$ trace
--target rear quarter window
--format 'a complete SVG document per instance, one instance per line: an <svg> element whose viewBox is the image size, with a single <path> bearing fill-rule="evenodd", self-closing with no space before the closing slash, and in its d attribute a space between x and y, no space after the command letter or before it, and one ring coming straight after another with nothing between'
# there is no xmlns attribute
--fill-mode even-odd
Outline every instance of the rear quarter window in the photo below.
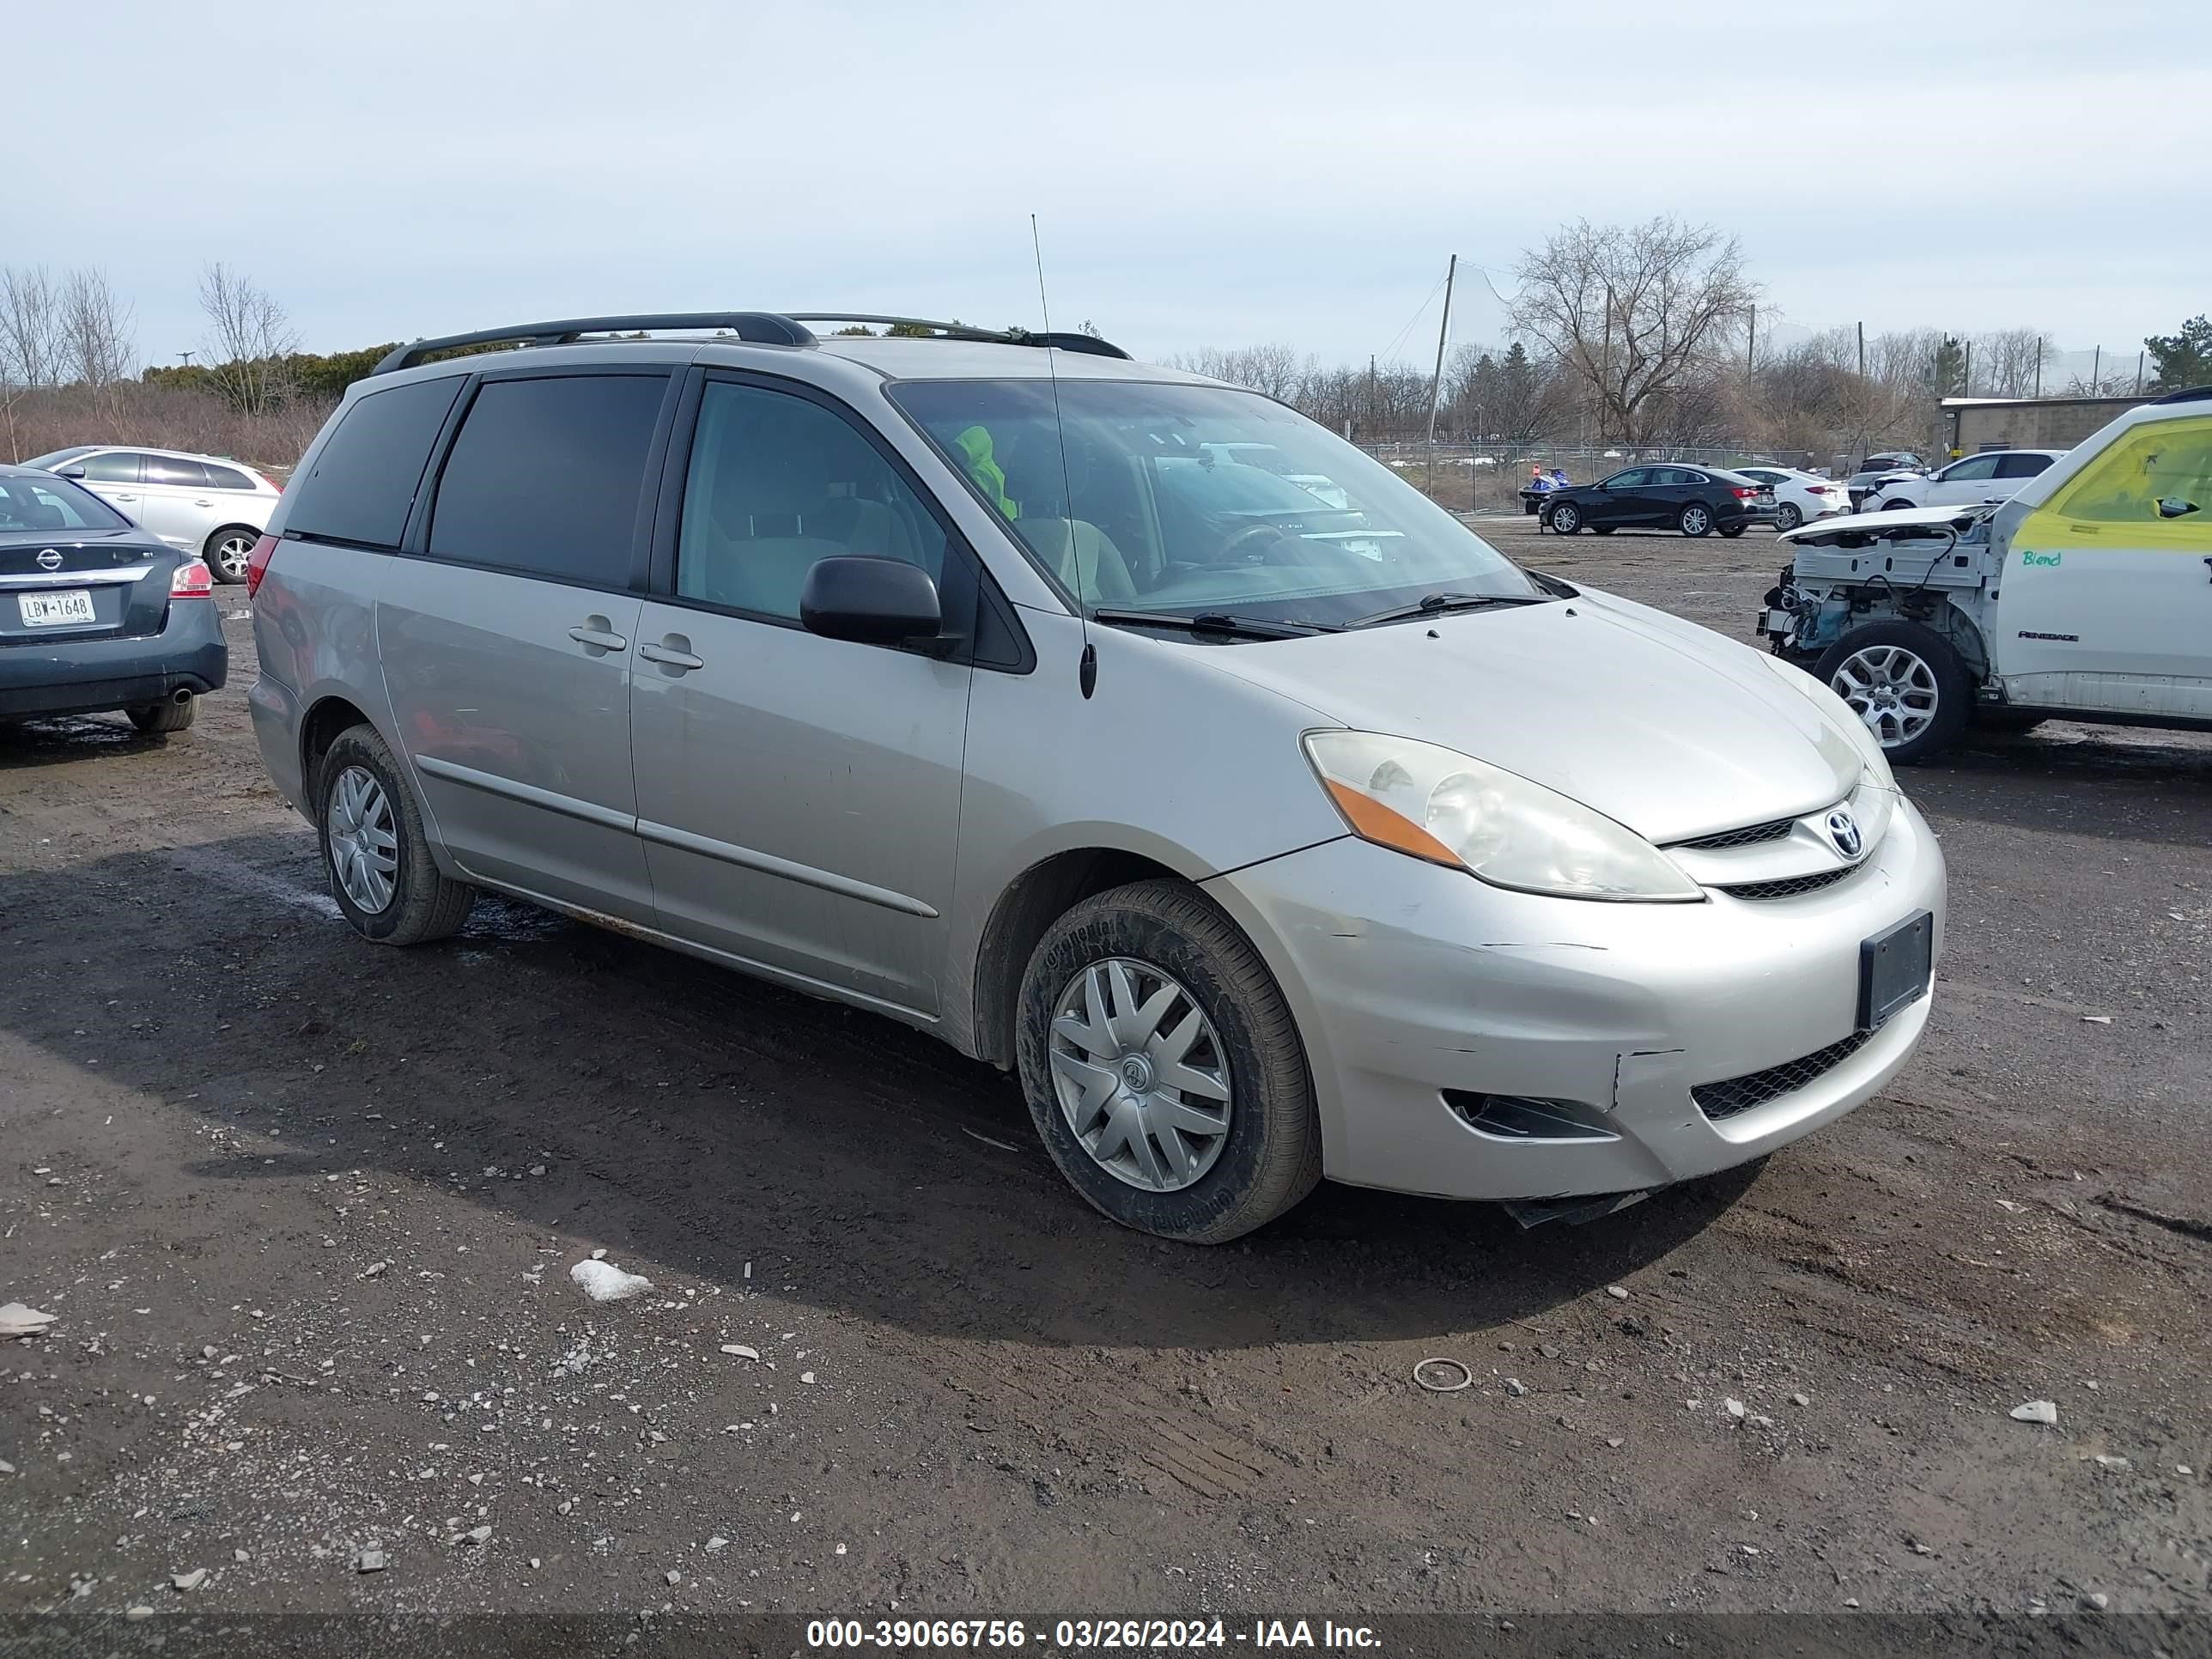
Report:
<svg viewBox="0 0 2212 1659"><path fill-rule="evenodd" d="M434 442L464 380L459 375L399 385L363 396L350 406L317 454L313 469L292 482L285 533L384 548L398 546Z"/></svg>

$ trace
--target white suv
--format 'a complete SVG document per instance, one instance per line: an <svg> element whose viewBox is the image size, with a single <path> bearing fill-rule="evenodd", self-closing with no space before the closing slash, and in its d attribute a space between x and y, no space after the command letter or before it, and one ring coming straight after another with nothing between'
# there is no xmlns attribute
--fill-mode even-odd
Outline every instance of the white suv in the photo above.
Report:
<svg viewBox="0 0 2212 1659"><path fill-rule="evenodd" d="M2050 449L2010 449L1980 453L1955 461L1931 475L1904 472L1874 479L1860 511L1978 505L2009 499L2027 481L2041 474L2067 452Z"/></svg>
<svg viewBox="0 0 2212 1659"><path fill-rule="evenodd" d="M169 545L204 558L217 581L244 581L248 557L281 496L277 487L258 472L228 459L147 448L76 446L39 457L25 464L77 481Z"/></svg>

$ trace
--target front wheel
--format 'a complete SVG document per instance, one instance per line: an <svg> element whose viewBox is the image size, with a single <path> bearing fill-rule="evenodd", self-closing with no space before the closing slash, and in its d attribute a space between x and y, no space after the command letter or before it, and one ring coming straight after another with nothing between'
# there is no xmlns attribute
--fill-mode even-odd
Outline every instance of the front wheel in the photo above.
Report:
<svg viewBox="0 0 2212 1659"><path fill-rule="evenodd" d="M1733 539L1741 537L1745 532L1747 526L1740 523L1720 529L1720 534L1725 538Z"/></svg>
<svg viewBox="0 0 2212 1659"><path fill-rule="evenodd" d="M1814 671L1867 726L1893 764L1911 764L1929 757L1949 745L1965 727L1972 708L1969 673L1955 651L1942 635L1919 623L1886 620L1849 631L1821 655Z"/></svg>
<svg viewBox="0 0 2212 1659"><path fill-rule="evenodd" d="M1897 498L1881 503L1881 511L1904 511L1914 509L1915 503L1902 498Z"/></svg>
<svg viewBox="0 0 2212 1659"><path fill-rule="evenodd" d="M1303 1047L1287 1004L1258 953L1226 914L1193 886L1164 878L1133 884L1086 899L1054 922L1032 956L1021 986L1018 1046L1020 1074L1037 1133L1063 1176L1097 1209L1123 1224L1171 1240L1224 1243L1270 1221L1299 1202L1321 1178L1321 1136Z"/></svg>
<svg viewBox="0 0 2212 1659"><path fill-rule="evenodd" d="M1802 511L1794 502L1784 502L1778 507L1777 515L1777 525L1779 531L1787 532L1798 528L1803 521Z"/></svg>
<svg viewBox="0 0 2212 1659"><path fill-rule="evenodd" d="M1549 516L1549 522L1555 534L1571 535L1577 533L1583 526L1583 519L1577 506L1571 502L1562 502L1553 507Z"/></svg>
<svg viewBox="0 0 2212 1659"><path fill-rule="evenodd" d="M1711 509L1702 503L1692 502L1682 507L1678 519L1678 526L1684 535L1693 538L1703 538L1713 529L1713 518Z"/></svg>
<svg viewBox="0 0 2212 1659"><path fill-rule="evenodd" d="M334 898L355 929L373 941L405 946L447 937L464 925L474 898L474 888L446 878L438 871L422 830L420 811L388 748L371 726L362 724L348 729L334 741L315 775L317 817L324 859Z"/></svg>

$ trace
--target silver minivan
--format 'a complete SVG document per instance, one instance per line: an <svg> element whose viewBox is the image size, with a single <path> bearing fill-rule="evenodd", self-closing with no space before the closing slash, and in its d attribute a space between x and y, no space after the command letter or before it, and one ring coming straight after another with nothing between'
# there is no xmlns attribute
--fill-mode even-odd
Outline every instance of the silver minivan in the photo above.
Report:
<svg viewBox="0 0 2212 1659"><path fill-rule="evenodd" d="M1385 467L1263 395L1134 362L1099 339L908 324L897 337L811 332L816 316L734 313L574 319L417 343L353 388L304 459L248 568L261 670L250 704L272 779L319 830L337 903L368 939L410 945L453 933L486 888L888 1016L1018 1074L1040 1139L1072 1185L1109 1217L1167 1237L1218 1243L1265 1224L1328 1176L1360 1184L1583 1214L1760 1156L1852 1109L1905 1066L1924 1029L1945 906L1943 859L1865 726L1829 690L1787 664L1653 610L1517 567Z"/></svg>

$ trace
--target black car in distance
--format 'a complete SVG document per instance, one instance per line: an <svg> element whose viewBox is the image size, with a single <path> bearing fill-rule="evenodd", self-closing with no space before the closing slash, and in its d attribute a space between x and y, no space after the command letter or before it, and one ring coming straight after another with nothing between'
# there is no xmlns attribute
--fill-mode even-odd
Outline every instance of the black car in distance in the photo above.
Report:
<svg viewBox="0 0 2212 1659"><path fill-rule="evenodd" d="M1772 524L1778 509L1771 487L1740 474L1712 467L1678 463L1631 466L1593 484L1572 486L1555 493L1544 505L1541 522L1559 534L1575 534L1586 528L1601 536L1625 526L1674 529L1692 538L1717 532L1724 537L1738 537L1752 524Z"/></svg>

